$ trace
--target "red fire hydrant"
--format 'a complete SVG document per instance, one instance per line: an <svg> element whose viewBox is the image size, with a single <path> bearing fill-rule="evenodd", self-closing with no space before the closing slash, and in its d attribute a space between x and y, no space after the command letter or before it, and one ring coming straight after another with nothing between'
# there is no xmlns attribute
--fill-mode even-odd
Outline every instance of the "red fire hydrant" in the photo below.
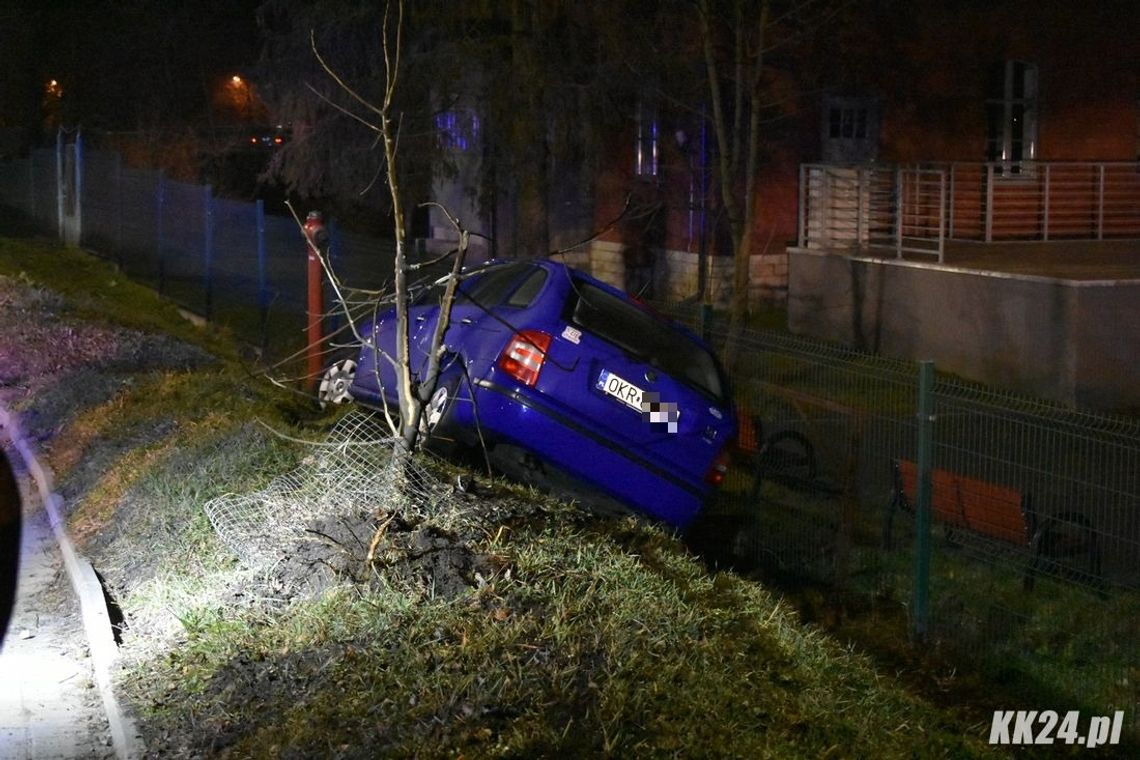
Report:
<svg viewBox="0 0 1140 760"><path fill-rule="evenodd" d="M322 266L319 256L327 256L329 239L320 211L310 211L303 226L306 239L307 267L307 309L308 315L306 384L311 392L316 389L322 367L323 343L322 319L324 311L323 302L323 275Z"/></svg>

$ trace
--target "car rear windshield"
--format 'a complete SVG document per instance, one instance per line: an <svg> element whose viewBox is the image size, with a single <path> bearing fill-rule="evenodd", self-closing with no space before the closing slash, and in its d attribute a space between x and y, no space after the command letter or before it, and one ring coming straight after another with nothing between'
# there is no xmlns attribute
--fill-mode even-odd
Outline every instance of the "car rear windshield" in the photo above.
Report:
<svg viewBox="0 0 1140 760"><path fill-rule="evenodd" d="M657 316L625 300L588 283L576 280L570 318L573 323L592 334L617 346L636 358L693 387L719 402L724 402L725 388L717 362L707 349Z"/></svg>

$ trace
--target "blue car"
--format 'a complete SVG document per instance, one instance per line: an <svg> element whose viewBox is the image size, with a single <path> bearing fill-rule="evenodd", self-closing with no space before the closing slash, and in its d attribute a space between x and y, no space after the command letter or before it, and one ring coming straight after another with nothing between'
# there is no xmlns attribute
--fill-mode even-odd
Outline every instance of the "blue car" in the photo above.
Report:
<svg viewBox="0 0 1140 760"><path fill-rule="evenodd" d="M627 294L568 266L547 259L489 264L465 274L452 310L439 383L423 414L431 436L467 446L486 446L497 469L538 485L573 483L595 505L628 507L682 529L691 524L725 474L729 445L736 435L736 419L725 375L713 353L696 335L656 314ZM397 407L396 376L392 363L366 344L354 364L348 395L365 405ZM413 376L426 371L428 350L439 318L442 285L435 285L416 297L409 308L410 357ZM394 357L396 322L394 309L361 327L379 349Z"/></svg>

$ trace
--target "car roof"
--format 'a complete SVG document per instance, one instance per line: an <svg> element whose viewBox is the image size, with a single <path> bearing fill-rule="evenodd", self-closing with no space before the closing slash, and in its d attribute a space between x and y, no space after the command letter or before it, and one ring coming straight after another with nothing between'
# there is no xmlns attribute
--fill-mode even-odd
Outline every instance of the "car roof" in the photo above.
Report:
<svg viewBox="0 0 1140 760"><path fill-rule="evenodd" d="M482 270L503 266L525 264L542 268L553 273L565 273L572 276L576 279L586 282L632 303L645 307L647 306L627 292L595 277L582 270L562 262L549 259L493 259L469 270L467 274L474 274ZM655 314L655 310L647 309Z"/></svg>

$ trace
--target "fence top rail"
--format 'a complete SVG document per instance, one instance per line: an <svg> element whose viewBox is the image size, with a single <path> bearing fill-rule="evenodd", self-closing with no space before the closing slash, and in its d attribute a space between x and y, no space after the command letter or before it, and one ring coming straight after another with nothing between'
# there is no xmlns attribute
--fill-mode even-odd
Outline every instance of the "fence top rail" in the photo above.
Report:
<svg viewBox="0 0 1140 760"><path fill-rule="evenodd" d="M1046 420L1052 425L1117 437L1135 445L1140 445L1140 418L1130 415L1091 411L1072 407L1056 402L1001 389L953 377L939 377L934 391L936 396L948 403L968 404L979 407Z"/></svg>

